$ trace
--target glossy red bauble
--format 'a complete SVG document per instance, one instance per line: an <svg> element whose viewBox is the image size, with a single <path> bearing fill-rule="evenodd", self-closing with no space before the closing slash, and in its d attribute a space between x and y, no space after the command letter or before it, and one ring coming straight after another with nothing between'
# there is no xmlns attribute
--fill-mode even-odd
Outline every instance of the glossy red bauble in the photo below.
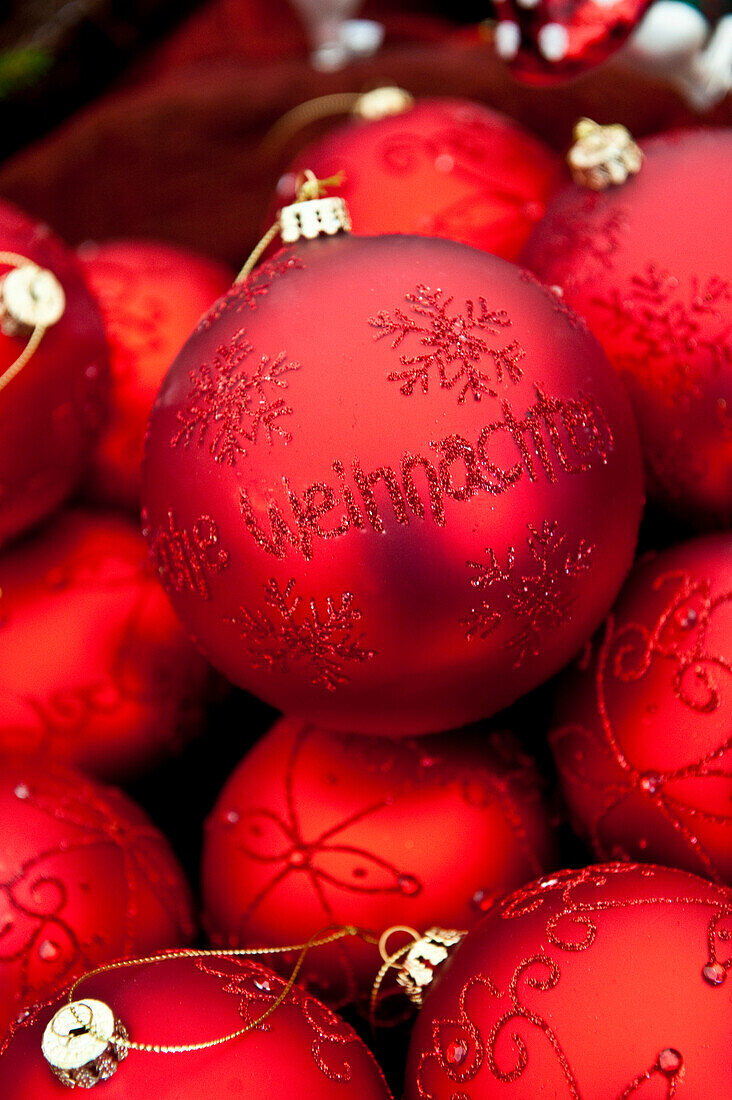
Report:
<svg viewBox="0 0 732 1100"><path fill-rule="evenodd" d="M97 963L127 954L148 952L186 944L193 934L189 893L181 871L166 840L134 803L118 792L64 768L3 754L0 758L0 1039L21 1011L43 999Z"/></svg>
<svg viewBox="0 0 732 1100"><path fill-rule="evenodd" d="M327 732L297 720L282 719L245 757L226 784L207 823L203 863L204 922L215 946L298 943L327 925L354 924L379 936L389 926L468 928L500 896L554 864L553 837L547 814L541 803L539 777L534 765L505 734L476 735L476 731L399 742ZM351 940L311 954L303 973L310 989L333 1004L366 997L382 961L375 946Z"/></svg>
<svg viewBox="0 0 732 1100"><path fill-rule="evenodd" d="M402 734L452 728L497 711L545 679L570 659L602 619L631 564L642 500L640 461L634 423L622 388L596 342L554 294L516 266L477 250L440 239L393 237L323 239L284 250L213 307L177 358L152 411L146 455L144 495L146 533L157 569L181 618L206 655L230 679L283 710L348 731Z"/></svg>
<svg viewBox="0 0 732 1100"><path fill-rule="evenodd" d="M230 286L233 277L226 267L186 250L155 241L123 240L83 245L79 252L87 281L101 309L111 356L112 388L110 420L98 444L92 469L90 490L94 498L106 504L137 509L139 505L142 448L145 426L156 394L166 372L204 310Z"/></svg>
<svg viewBox="0 0 732 1100"><path fill-rule="evenodd" d="M98 1084L101 1095L110 1100L203 1100L260 1100L266 1096L302 1100L389 1100L390 1094L376 1061L351 1027L325 1006L295 987L263 1023L244 1035L207 1049L175 1054L156 1054L131 1050L111 1078ZM256 1021L283 991L283 980L258 962L248 959L169 959L92 978L82 984L78 996L101 1000L111 1008L133 1041L173 1045L212 1041ZM60 1006L59 1002L17 1033L0 1062L0 1086L5 1100L63 1100L69 1090L54 1077L41 1052L43 1029Z"/></svg>
<svg viewBox="0 0 732 1100"><path fill-rule="evenodd" d="M524 261L547 283L563 286L565 300L585 317L627 386L637 419L652 493L670 510L704 528L732 526L732 234L727 200L732 186L732 130L699 130L671 133L640 142L645 158L639 173L620 186L595 194L572 184L557 195L524 250Z"/></svg>
<svg viewBox="0 0 732 1100"><path fill-rule="evenodd" d="M406 1100L534 1100L620 1100L684 1096L691 1100L729 1100L732 1096L732 999L729 942L732 931L732 891L675 869L612 863L542 878L498 903L468 935L441 969L418 1017L409 1051Z"/></svg>
<svg viewBox="0 0 732 1100"><path fill-rule="evenodd" d="M6 203L0 201L0 252L16 254L51 272L63 290L66 305L59 320L46 329L39 346L19 373L0 390L0 546L56 508L79 482L106 414L109 380L107 347L100 314L85 284L80 265L71 251L47 228ZM5 316L0 333L0 382L29 344L30 329L10 336ZM0 279L9 274L14 268L0 256Z"/></svg>
<svg viewBox="0 0 732 1100"><path fill-rule="evenodd" d="M495 43L497 54L510 64L515 76L530 83L549 84L567 80L602 63L621 46L636 27L652 0L576 0L496 0L497 25L495 32Z"/></svg>
<svg viewBox="0 0 732 1100"><path fill-rule="evenodd" d="M699 538L645 560L635 568L603 629L579 667L568 672L560 683L551 739L559 773L576 830L588 839L597 856L657 862L680 867L732 885L732 534Z"/></svg>
<svg viewBox="0 0 732 1100"><path fill-rule="evenodd" d="M150 567L144 542L133 524L124 517L79 511L64 512L43 530L0 555L0 749L14 749L66 761L96 775L113 779L132 775L170 754L202 719L202 705L211 674L209 668L185 636Z"/></svg>
<svg viewBox="0 0 732 1100"><path fill-rule="evenodd" d="M300 152L278 184L279 205L293 201L298 174L308 168L321 180L342 171L345 177L339 191L348 203L355 234L371 236L388 233L407 233L448 238L514 260L560 180L558 158L537 138L510 119L482 105L465 99L421 99L403 114L374 121L353 121L339 127Z"/></svg>

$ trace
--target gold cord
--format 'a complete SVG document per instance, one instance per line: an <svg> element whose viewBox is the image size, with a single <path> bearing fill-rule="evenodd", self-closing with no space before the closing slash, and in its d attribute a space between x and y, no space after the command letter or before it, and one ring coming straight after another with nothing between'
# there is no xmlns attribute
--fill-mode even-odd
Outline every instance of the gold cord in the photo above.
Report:
<svg viewBox="0 0 732 1100"><path fill-rule="evenodd" d="M378 996L384 979L387 973L401 961L421 938L420 933L415 929L409 926L396 925L387 929L380 937L378 943L378 948L383 960L383 964L377 974L372 987L369 1006L369 1019L373 1028L377 1025L376 1016ZM396 952L389 954L386 949L386 944L395 932L404 932L411 937L410 941Z"/></svg>
<svg viewBox="0 0 732 1100"><path fill-rule="evenodd" d="M27 344L23 351L13 363L9 365L0 377L0 393L15 379L35 353L46 331L46 327L39 325L34 327ZM26 257L10 252L0 252L0 265L5 265L13 267L19 267L33 262Z"/></svg>
<svg viewBox="0 0 732 1100"><path fill-rule="evenodd" d="M260 148L261 155L268 158L283 148L295 133L322 118L350 112L361 97L361 93L337 93L321 96L300 104L287 112L275 122L263 139Z"/></svg>
<svg viewBox="0 0 732 1100"><path fill-rule="evenodd" d="M114 1038L115 1045L131 1050L162 1054L171 1054L193 1052L218 1046L241 1036L256 1028L282 1004L293 987L307 955L312 948L328 945L348 937L358 937L370 943L377 944L374 936L353 926L346 926L330 932L326 929L316 932L306 943L268 948L216 949L184 949L133 959L126 959L101 965L76 979L69 989L68 998L69 1005L74 1001L76 992L82 982L98 975L120 969L181 958L210 958L249 957L274 954L281 954L295 951L299 953L292 971L281 992L262 1014L241 1028L216 1039L183 1045L166 1045L137 1042L121 1036ZM100 1036L90 1027L79 1021L93 1037L106 1042L108 1037Z"/></svg>
<svg viewBox="0 0 732 1100"><path fill-rule="evenodd" d="M307 168L298 178L294 203L316 200L323 196L329 188L342 186L345 176L343 172L338 172L333 176L323 180L318 180L313 172ZM244 281L251 272L260 258L275 238L280 230L280 221L279 216L254 248L235 280L234 285Z"/></svg>

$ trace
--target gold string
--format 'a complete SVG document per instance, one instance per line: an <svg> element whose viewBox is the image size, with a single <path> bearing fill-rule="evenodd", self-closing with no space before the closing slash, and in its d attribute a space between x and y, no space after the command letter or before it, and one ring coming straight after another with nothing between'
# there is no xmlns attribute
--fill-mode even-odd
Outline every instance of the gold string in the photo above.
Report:
<svg viewBox="0 0 732 1100"><path fill-rule="evenodd" d="M335 93L315 98L298 105L287 112L276 121L265 136L260 145L260 154L267 157L280 150L288 142L292 135L315 121L326 117L350 112L361 97L361 93Z"/></svg>
<svg viewBox="0 0 732 1100"><path fill-rule="evenodd" d="M377 974L372 987L369 1005L369 1018L372 1028L377 1024L376 1018L377 1002L383 981L387 973L399 963L409 952L416 943L422 938L417 930L409 926L395 925L387 929L381 936L378 942L378 948L383 960L383 964ZM390 937L397 932L404 932L411 937L410 941L396 952L390 955L386 950L386 945Z"/></svg>
<svg viewBox="0 0 732 1100"><path fill-rule="evenodd" d="M274 1012L284 1001L293 987L307 955L312 948L325 946L348 937L358 937L369 943L377 944L376 936L352 926L346 926L330 932L326 929L320 930L304 943L277 947L229 949L180 949L165 953L132 959L125 959L101 965L77 978L69 988L68 1003L72 1004L77 989L87 979L115 970L181 958L236 957L249 957L298 951L299 953L292 971L281 992L262 1014L241 1028L216 1039L183 1045L164 1045L138 1042L116 1035L112 1037L113 1044L132 1050L163 1054L187 1053L216 1047L241 1036L256 1028ZM100 1035L79 1019L79 1023L95 1038L103 1042L109 1041L109 1037Z"/></svg>
<svg viewBox="0 0 732 1100"><path fill-rule="evenodd" d="M324 180L318 180L313 172L307 168L298 178L294 203L311 201L321 197L326 193L327 189L341 186L345 178L345 174L341 171ZM279 216L257 244L251 253L235 280L235 285L246 279L260 258L275 238L280 229L280 221Z"/></svg>
<svg viewBox="0 0 732 1100"><path fill-rule="evenodd" d="M7 368L0 377L0 393L6 388L22 370L36 351L46 331L46 326L35 326L23 351ZM16 268L33 262L27 257L11 252L0 252L0 265L7 265Z"/></svg>

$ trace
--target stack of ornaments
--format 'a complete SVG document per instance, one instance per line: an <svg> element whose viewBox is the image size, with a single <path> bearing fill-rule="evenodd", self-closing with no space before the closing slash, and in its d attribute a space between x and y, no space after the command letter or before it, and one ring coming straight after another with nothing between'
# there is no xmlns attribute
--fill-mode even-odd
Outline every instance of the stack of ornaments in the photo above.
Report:
<svg viewBox="0 0 732 1100"><path fill-rule="evenodd" d="M410 1100L520 1098L732 1100L732 813L732 293L728 207L732 139L727 131L674 132L635 145L623 128L580 125L570 183L557 156L512 122L473 102L439 99L416 102L389 92L385 117L353 119L301 153L279 180L281 240L235 283L213 264L160 245L125 242L83 248L78 260L15 212L2 210L5 247L53 274L67 307L0 394L3 552L0 558L1 828L0 1022L10 1039L0 1061L3 1098L45 1100L98 1083L111 1100L269 1095L380 1098L390 1095L384 1076L347 1017L368 1037L364 1018L393 1027L372 1038L399 1086L406 1004L390 974L396 967L420 1008L410 1043L403 1094ZM198 725L208 758L222 742L203 722L210 674L184 634L227 680L283 713L228 775L224 750L203 835L199 943L221 953L132 962L157 950L182 948L194 935L190 894L163 837L127 798L65 765L111 780L151 773L159 800L187 808L190 791L170 789L182 740ZM119 511L138 504L142 427L160 385L147 428L142 484L143 530L158 587L143 564L134 522ZM8 365L44 322L12 322L3 340ZM111 418L98 441L107 351L112 353ZM119 955L128 963L93 976L61 999L72 978ZM49 516L82 478L87 506ZM345 172L330 196L318 182ZM251 947L274 950L265 968Z"/></svg>

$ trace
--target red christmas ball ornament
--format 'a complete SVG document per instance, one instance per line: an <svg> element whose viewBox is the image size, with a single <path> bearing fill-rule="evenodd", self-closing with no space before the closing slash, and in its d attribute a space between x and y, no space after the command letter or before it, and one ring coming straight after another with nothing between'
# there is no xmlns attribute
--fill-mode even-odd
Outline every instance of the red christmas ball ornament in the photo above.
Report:
<svg viewBox="0 0 732 1100"><path fill-rule="evenodd" d="M144 540L126 517L75 511L63 513L35 536L0 556L0 747L62 759L100 777L131 776L171 753L199 724L210 675L208 666L185 636L150 567Z"/></svg>
<svg viewBox="0 0 732 1100"><path fill-rule="evenodd" d="M580 665L566 674L560 683L551 739L562 784L576 830L586 836L597 856L657 862L684 868L732 885L732 535L712 535L677 546L637 565L604 627Z"/></svg>
<svg viewBox="0 0 732 1100"><path fill-rule="evenodd" d="M494 41L497 55L509 63L514 76L529 83L543 85L565 81L602 63L621 47L636 27L650 5L651 0L568 0L497 0L496 7L497 22Z"/></svg>
<svg viewBox="0 0 732 1100"><path fill-rule="evenodd" d="M23 1010L54 993L74 977L98 963L126 954L147 952L187 944L194 932L187 884L166 840L134 803L117 791L59 766L4 754L0 762L0 1037Z"/></svg>
<svg viewBox="0 0 732 1100"><path fill-rule="evenodd" d="M202 880L207 929L215 946L298 943L328 924L354 924L379 936L390 925L470 927L494 900L553 864L554 842L547 813L541 802L539 777L535 767L506 734L495 734L488 740L465 733L397 742L328 732L298 720L284 718L249 752L228 780L206 824ZM333 1004L366 998L382 961L375 946L361 941L345 940L309 956L303 974L309 988Z"/></svg>
<svg viewBox="0 0 732 1100"><path fill-rule="evenodd" d="M183 249L151 240L121 240L86 244L79 251L86 278L102 313L110 349L113 392L110 420L98 444L91 475L90 491L94 498L106 504L137 509L139 505L143 435L150 410L163 377L202 313L232 284L232 273L223 265Z"/></svg>
<svg viewBox="0 0 732 1100"><path fill-rule="evenodd" d="M85 1071L95 1084L100 1071L110 1073L100 1086L107 1100L199 1100L203 1096L248 1100L272 1096L326 1100L390 1100L390 1094L378 1064L354 1030L334 1012L295 986L288 991L282 978L255 960L206 958L172 958L87 978L75 994L74 1010L85 1020L103 1024L109 1019L112 1044L106 1059ZM79 1034L63 1041L76 1017L59 1002L17 1033L0 1061L0 1083L4 1100L61 1100L69 1093L51 1068L51 1062L80 1061L105 1049L103 1040L96 1049ZM169 1047L202 1044L202 1048L183 1052L126 1050L119 1042L121 1035L131 1041ZM206 1045L233 1034L222 1044ZM266 1022L256 1023L267 1012Z"/></svg>
<svg viewBox="0 0 732 1100"><path fill-rule="evenodd" d="M151 417L144 470L145 529L155 564L177 611L205 654L228 678L286 712L302 714L329 728L394 735L454 728L505 707L565 664L597 626L630 566L642 501L641 472L634 425L623 389L582 322L532 276L496 257L444 240L402 236L362 238L342 236L297 244L254 272L211 310L179 355L161 390ZM612 528L606 523L609 500L615 502Z"/></svg>
<svg viewBox="0 0 732 1100"><path fill-rule="evenodd" d="M108 353L101 319L74 254L44 225L35 222L13 206L0 201L0 546L54 510L78 484L107 411L108 384Z"/></svg>
<svg viewBox="0 0 732 1100"><path fill-rule="evenodd" d="M681 871L629 864L612 864L561 872L537 881L498 903L466 937L440 969L416 1021L407 1066L406 1100L483 1100L523 1098L602 1100L642 1097L730 1100L732 1093L732 992L729 985L732 891Z"/></svg>
<svg viewBox="0 0 732 1100"><path fill-rule="evenodd" d="M727 200L732 184L732 129L668 133L640 142L644 160L639 172L620 186L595 194L578 185L569 185L556 196L525 248L523 259L545 282L562 286L567 303L584 316L625 382L636 414L649 480L649 490L670 510L704 528L732 525L732 283L729 277L732 246Z"/></svg>
<svg viewBox="0 0 732 1100"><path fill-rule="evenodd" d="M560 181L559 159L545 144L508 117L470 100L446 98L418 100L401 113L371 121L354 119L339 126L300 152L278 183L279 204L294 200L297 177L307 168L322 180L343 171L343 181L339 190L349 206L354 234L368 236L392 233L404 233L448 238L514 260ZM361 98L393 93L397 89L378 89Z"/></svg>

